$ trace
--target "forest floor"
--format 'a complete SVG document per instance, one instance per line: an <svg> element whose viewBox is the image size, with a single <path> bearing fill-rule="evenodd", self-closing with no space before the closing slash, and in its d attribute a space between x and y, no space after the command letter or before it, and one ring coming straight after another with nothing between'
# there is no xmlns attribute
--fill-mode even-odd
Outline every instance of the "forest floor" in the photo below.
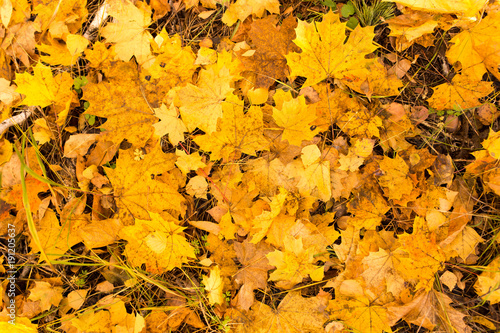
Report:
<svg viewBox="0 0 500 333"><path fill-rule="evenodd" d="M10 124L1 135L0 247L3 263L0 308L0 331L19 332L363 332L500 332L500 109L500 5L494 0L483 6L460 0L452 7L444 2L352 0L255 0L46 1L0 0L0 120Z"/></svg>

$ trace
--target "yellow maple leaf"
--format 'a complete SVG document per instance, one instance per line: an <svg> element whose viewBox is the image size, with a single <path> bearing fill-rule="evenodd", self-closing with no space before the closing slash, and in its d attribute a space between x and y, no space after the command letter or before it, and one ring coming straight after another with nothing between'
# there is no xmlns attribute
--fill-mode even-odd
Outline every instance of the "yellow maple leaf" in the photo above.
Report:
<svg viewBox="0 0 500 333"><path fill-rule="evenodd" d="M352 136L368 138L374 137L380 137L379 129L383 124L382 120L379 116L374 113L374 110L369 110L365 107L361 107L361 108L348 111L340 115L337 121L337 125L345 132Z"/></svg>
<svg viewBox="0 0 500 333"><path fill-rule="evenodd" d="M157 274L171 270L176 267L181 267L183 263L187 263L191 259L196 258L194 249L185 238L183 231L185 228L178 225L179 222L170 217L166 220L159 214L150 211L151 221L138 219L135 219L135 225L124 227L120 232L120 237L128 241L128 243L125 248L125 253L128 259L133 266L139 266L145 263L147 271Z"/></svg>
<svg viewBox="0 0 500 333"><path fill-rule="evenodd" d="M402 307L403 318L406 322L424 327L430 331L434 331L438 327L444 331L450 332L471 333L471 328L467 326L464 320L465 314L451 306L452 299L444 293L441 293L435 290L417 293L413 299ZM397 307L390 307L396 314L398 311Z"/></svg>
<svg viewBox="0 0 500 333"><path fill-rule="evenodd" d="M277 308L273 308L263 303L256 301L252 306L250 311L241 312L237 310L228 311L230 317L235 324L236 332L240 333L255 332L297 333L301 332L318 333L325 332L324 325L328 318L326 310L328 302L331 298L331 294L324 292L320 292L317 296L306 298L301 295L300 291L291 291L283 298Z"/></svg>
<svg viewBox="0 0 500 333"><path fill-rule="evenodd" d="M41 200L38 196L39 193L46 192L49 188L48 184L39 180L39 179L30 176L25 179L25 185L27 189L26 194L30 207L33 211L37 211L41 203ZM15 206L18 211L24 209L23 198L23 186L19 183L13 185L12 188L3 190L0 195L0 198L6 202Z"/></svg>
<svg viewBox="0 0 500 333"><path fill-rule="evenodd" d="M75 33L81 29L82 24L87 18L88 12L86 7L87 5L87 0L80 0L76 1L70 0L63 0L56 2L38 2L33 4L33 14L37 15L35 22L41 26L41 30L44 31L48 28L52 37L62 38L63 33Z"/></svg>
<svg viewBox="0 0 500 333"><path fill-rule="evenodd" d="M105 70L109 67L111 62L116 56L115 52L115 48L114 46L107 48L106 44L97 40L93 45L91 50L88 48L84 51L85 57L89 62L89 67Z"/></svg>
<svg viewBox="0 0 500 333"><path fill-rule="evenodd" d="M180 89L177 94L179 102L178 106L183 120L189 131L193 131L197 128L201 129L207 134L211 134L217 130L217 121L222 115L222 105L226 97L234 90L230 84L235 78L227 67L224 66L218 70L214 65L207 69L201 71L197 85L187 84L187 86Z"/></svg>
<svg viewBox="0 0 500 333"><path fill-rule="evenodd" d="M17 86L13 84L11 86L11 82L3 78L0 78L0 100L4 104L8 106L10 106L17 102L21 99L21 96L16 91ZM5 120L0 117L0 120Z"/></svg>
<svg viewBox="0 0 500 333"><path fill-rule="evenodd" d="M39 144L39 145L43 145L51 140L56 138L55 137L53 133L50 129L48 124L46 120L42 118L38 119L34 121L33 131L33 135L35 139Z"/></svg>
<svg viewBox="0 0 500 333"><path fill-rule="evenodd" d="M393 0L383 0L384 3L389 1L398 3L413 9L418 10L436 13L453 13L462 14L468 17L472 17L476 15L485 5L487 1L481 0Z"/></svg>
<svg viewBox="0 0 500 333"><path fill-rule="evenodd" d="M42 312L50 309L52 305L57 307L63 298L62 294L64 290L61 286L52 286L49 282L41 281L35 281L35 286L30 290L30 294L28 299L34 301L40 301Z"/></svg>
<svg viewBox="0 0 500 333"><path fill-rule="evenodd" d="M81 307L87 299L87 295L90 289L77 289L79 290L74 290L70 292L67 296L68 305L73 309L77 310L81 308Z"/></svg>
<svg viewBox="0 0 500 333"><path fill-rule="evenodd" d="M308 23L300 20L296 29L297 38L293 42L302 49L302 53L293 52L286 55L287 61L291 69L291 76L302 76L308 78L303 86L312 86L328 78L335 78L339 80L362 93L361 86L365 81L370 81L370 70L359 70L373 65L376 61L375 59L366 59L365 55L373 52L377 48L372 42L374 36L373 27L362 28L358 25L351 33L346 43L346 23L340 22L339 15L330 12L324 15L321 23Z"/></svg>
<svg viewBox="0 0 500 333"><path fill-rule="evenodd" d="M389 292L395 297L397 298L405 288L405 280L398 272L396 268L398 260L398 258L391 253L381 248L376 252L370 252L369 255L362 259L361 264L362 262L363 271L361 274L366 284L366 288L377 294Z"/></svg>
<svg viewBox="0 0 500 333"><path fill-rule="evenodd" d="M488 138L482 142L482 146L487 150L490 156L496 159L500 159L500 131L496 132L494 132L491 128L488 135Z"/></svg>
<svg viewBox="0 0 500 333"><path fill-rule="evenodd" d="M397 37L397 44L398 51L402 51L414 44L423 36L427 36L432 33L439 23L438 22L434 15L424 12L407 10L404 14L391 18L386 21L389 25L391 32L388 36L393 36Z"/></svg>
<svg viewBox="0 0 500 333"><path fill-rule="evenodd" d="M71 319L71 327L77 328L79 332L111 332L111 316L109 311L104 310L96 311L91 309L76 317Z"/></svg>
<svg viewBox="0 0 500 333"><path fill-rule="evenodd" d="M189 46L183 47L181 37L177 34L169 38L168 32L164 29L155 38L152 44L154 53L156 56L153 63L147 69L153 79L160 79L165 82L170 89L176 86L180 87L191 81L194 73L198 66L195 63L195 55Z"/></svg>
<svg viewBox="0 0 500 333"><path fill-rule="evenodd" d="M151 9L143 2L139 2L140 7L136 7L130 0L112 0L107 2L109 15L113 16L117 22L110 22L101 30L101 34L105 37L108 42L115 43L115 50L118 58L124 61L129 61L134 55L140 64L147 60L151 53L150 48L151 35L147 29L151 23Z"/></svg>
<svg viewBox="0 0 500 333"><path fill-rule="evenodd" d="M348 154L349 155L340 154L338 161L339 161L340 165L339 170L354 172L358 170L360 166L364 164L364 158L362 158L357 155L351 150L350 150Z"/></svg>
<svg viewBox="0 0 500 333"><path fill-rule="evenodd" d="M486 241L472 228L467 226L461 231L460 231L453 241L442 249L447 253L447 257L454 257L458 255L465 263L468 256L475 253L475 249L478 243Z"/></svg>
<svg viewBox="0 0 500 333"><path fill-rule="evenodd" d="M4 332L19 333L37 333L38 331L38 325L36 324L32 324L30 319L29 319L25 317L16 316L15 323L15 325L14 325L6 320L7 321L0 321L0 330L3 330Z"/></svg>
<svg viewBox="0 0 500 333"><path fill-rule="evenodd" d="M181 141L184 141L184 132L187 132L187 128L183 122L179 117L177 109L172 102L168 108L163 104L158 108L154 108L155 116L159 118L161 121L152 125L155 129L155 135L161 137L168 134L169 141L175 146Z"/></svg>
<svg viewBox="0 0 500 333"><path fill-rule="evenodd" d="M114 331L115 332L140 332L145 326L145 320L139 313L127 313L124 301L117 297L108 297L102 304L105 309L98 310L90 310L77 314L67 315L64 321L65 330L76 330L79 332L101 332L101 333Z"/></svg>
<svg viewBox="0 0 500 333"><path fill-rule="evenodd" d="M429 105L438 110L444 110L448 109L459 110L471 108L481 105L479 99L484 97L494 91L494 89L491 82L478 81L477 79L473 77L471 72L463 72L465 73L455 75L451 81L440 85L434 88L434 94L428 99Z"/></svg>
<svg viewBox="0 0 500 333"><path fill-rule="evenodd" d="M369 184L365 183L363 187L359 189L353 199L348 205L348 211L352 213L355 216L348 222L359 229L364 228L368 230L374 230L381 222L385 214L390 208L387 203L381 192L376 184Z"/></svg>
<svg viewBox="0 0 500 333"><path fill-rule="evenodd" d="M228 210L228 212L224 214L221 218L219 222L219 225L221 229L220 235L224 237L226 239L235 239L235 234L238 230L239 228L232 220L232 216L230 212Z"/></svg>
<svg viewBox="0 0 500 333"><path fill-rule="evenodd" d="M225 161L236 160L240 158L242 153L256 157L256 151L267 149L267 141L263 135L263 115L260 107L256 106L252 106L244 114L243 101L238 99L235 95L230 94L222 105L223 115L219 122L218 130L211 134L202 135L195 138L195 142L199 145L202 150L211 152L210 159L214 161L221 159Z"/></svg>
<svg viewBox="0 0 500 333"><path fill-rule="evenodd" d="M176 154L178 157L175 163L178 168L185 174L189 173L192 170L196 171L200 168L203 168L207 165L202 161L202 157L199 153L195 152L188 155L184 151L180 150L176 150Z"/></svg>
<svg viewBox="0 0 500 333"><path fill-rule="evenodd" d="M380 137L380 133L379 129L383 124L382 119L378 114L378 110L375 108L368 109L360 98L353 98L346 91L339 89L332 90L326 83L320 83L313 88L318 92L320 99L319 103L315 103L317 119L311 124L318 127L319 131L326 131L331 125L336 124L343 131L350 136L365 138L370 138L373 136Z"/></svg>
<svg viewBox="0 0 500 333"><path fill-rule="evenodd" d="M193 197L207 199L208 188L208 184L206 178L201 176L195 176L190 179L186 185L186 192L190 195L195 196Z"/></svg>
<svg viewBox="0 0 500 333"><path fill-rule="evenodd" d="M217 59L217 51L213 49L206 47L202 47L198 50L196 59L195 64L200 65L208 65L216 63Z"/></svg>
<svg viewBox="0 0 500 333"><path fill-rule="evenodd" d="M446 259L445 253L436 242L436 234L432 233L428 233L421 228L425 223L424 219L416 216L414 224L414 229L412 234L405 234L398 236L401 246L393 252L397 258L396 267L398 272L406 281L410 281L416 284L415 289L423 288L428 291L432 288L436 272L441 270Z"/></svg>
<svg viewBox="0 0 500 333"><path fill-rule="evenodd" d="M90 107L83 113L107 118L107 121L101 126L106 130L100 133L100 138L105 141L110 141L118 145L125 139L134 146L138 147L142 147L151 136L153 132L153 125L158 120L150 106L143 96L144 88L140 84L137 79L138 74L137 67L131 63L118 63L114 68L114 72L107 76L107 80L99 83L89 83L83 87L84 94L83 98L90 103Z"/></svg>
<svg viewBox="0 0 500 333"><path fill-rule="evenodd" d="M228 10L224 14L222 18L222 22L230 26L232 26L238 19L242 22L249 16L254 15L261 18L266 10L274 14L279 14L280 11L279 8L280 5L279 0L237 0L236 2L230 5Z"/></svg>
<svg viewBox="0 0 500 333"><path fill-rule="evenodd" d="M312 264L318 260L314 258L314 254L312 249L304 249L301 237L297 238L287 236L284 243L285 245L284 252L277 250L266 255L269 261L269 264L276 267L276 270L271 273L269 277L269 281L278 281L277 286L287 289L291 288L302 281L306 277L315 273L319 269L324 269L321 267L316 266ZM320 274L319 279L320 281L322 278L322 274Z"/></svg>
<svg viewBox="0 0 500 333"><path fill-rule="evenodd" d="M375 141L371 139L363 138L364 139L357 140L354 145L354 153L358 156L364 158L366 158L371 155L372 152L374 147Z"/></svg>
<svg viewBox="0 0 500 333"><path fill-rule="evenodd" d="M299 96L296 98L292 98L290 92L278 91L275 95L275 101L282 99L282 103L276 102L277 107L273 109L273 117L278 125L283 128L283 139L287 140L292 145L300 146L303 140L311 140L320 130L316 128L311 129L312 124L316 118L313 107L306 105L305 98L304 96Z"/></svg>
<svg viewBox="0 0 500 333"><path fill-rule="evenodd" d="M334 244L333 247L336 255L340 260L340 261L344 263L348 261L352 257L356 254L356 251L360 240L359 229L356 229L354 226L350 225L344 230L340 231L342 243L340 244Z"/></svg>
<svg viewBox="0 0 500 333"><path fill-rule="evenodd" d="M491 11L488 15L480 20L469 32L473 49L469 52L465 49L462 57L455 59L461 62L464 61L462 65L465 69L475 65L480 65L475 61L480 60L480 63L484 63L485 67L498 79L500 80L500 71L497 64L500 63L500 11ZM460 48L465 45L461 44L456 47Z"/></svg>
<svg viewBox="0 0 500 333"><path fill-rule="evenodd" d="M204 288L208 293L209 305L221 304L220 305L224 304L224 300L223 289L224 285L223 281L221 277L221 271L219 266L216 266L212 268L211 267L209 276L203 275L202 281Z"/></svg>
<svg viewBox="0 0 500 333"><path fill-rule="evenodd" d="M131 224L136 217L145 220L150 218L150 212L157 213L167 209L172 209L179 212L185 211L183 205L184 199L181 194L177 192L177 184L173 183L166 183L157 179L153 179L155 175L162 174L166 174L175 167L174 163L176 158L174 154L166 154L162 152L159 143L152 151L145 155L144 159L136 160L132 149L121 151L116 163L116 169L105 168L106 174L110 180L114 190L114 197L119 210L118 214L124 224Z"/></svg>
<svg viewBox="0 0 500 333"><path fill-rule="evenodd" d="M238 271L239 268L235 262L236 254L232 241L225 240L221 240L219 237L212 233L210 233L207 238L207 242L206 249L210 252L210 256L209 260L217 263L220 270L220 275L222 279L222 282L226 287L232 285L234 276ZM214 284L215 286L218 284Z"/></svg>
<svg viewBox="0 0 500 333"><path fill-rule="evenodd" d="M400 200L405 195L409 195L414 187L412 181L408 176L409 172L409 167L406 163L403 158L398 155L393 160L385 155L383 160L379 162L380 168L384 173L382 176L378 177L378 181L389 199L393 199Z"/></svg>
<svg viewBox="0 0 500 333"><path fill-rule="evenodd" d="M500 291L499 287L500 275L500 257L497 257L492 261L485 267L483 272L479 275L474 287L479 296L485 300L489 300L491 304L495 304L500 302Z"/></svg>
<svg viewBox="0 0 500 333"><path fill-rule="evenodd" d="M331 319L338 319L342 320L345 326L357 332L371 333L392 332L390 322L389 313L387 308L376 303L364 296L359 296L355 299L351 298L337 298L329 302L328 310L331 312Z"/></svg>
<svg viewBox="0 0 500 333"><path fill-rule="evenodd" d="M313 195L326 202L331 198L330 168L330 161L321 158L321 152L317 146L318 145L307 145L302 150L302 161L305 167L304 174L304 181L309 184ZM316 187L317 194L313 192Z"/></svg>
<svg viewBox="0 0 500 333"><path fill-rule="evenodd" d="M271 211L265 210L259 215L254 218L252 222L252 229L250 232L252 235L251 243L256 244L265 237L275 218L279 215L287 197L288 193L285 189L280 187L278 193L272 197L270 205Z"/></svg>
<svg viewBox="0 0 500 333"><path fill-rule="evenodd" d="M85 218L83 219L73 219L70 221L66 220L62 221L62 227L54 211L48 209L37 227L37 231L40 244L50 260L56 260L62 256L74 245L82 241L82 239L78 234L78 230L83 227L88 223ZM30 242L33 254L41 250L33 239Z"/></svg>
<svg viewBox="0 0 500 333"><path fill-rule="evenodd" d="M341 76L342 82L350 88L356 91L365 94L369 99L373 94L385 96L399 95L399 88L403 87L403 84L399 78L394 74L389 74L383 64L383 62L380 58L375 61L366 63L363 67L354 67L349 69L349 71Z"/></svg>
<svg viewBox="0 0 500 333"><path fill-rule="evenodd" d="M248 33L248 36L256 52L251 56L247 56L246 50L240 51L239 58L245 66L246 70L251 71L255 76L255 87L260 88L261 98L259 103L255 95L253 99L249 90L248 98L255 104L259 104L263 103L267 100L267 91L277 80L282 81L287 77L289 72L285 56L289 51L301 51L291 40L295 38L295 28L297 24L294 16L291 15L284 19L280 26L276 27L276 16L268 16L264 19L254 20Z"/></svg>
<svg viewBox="0 0 500 333"><path fill-rule="evenodd" d="M113 243L117 240L117 235L119 231L123 226L119 219L105 219L107 220L95 221L83 227L78 229L78 234L82 239L87 247L88 248L96 248L105 246L109 245Z"/></svg>
<svg viewBox="0 0 500 333"><path fill-rule="evenodd" d="M38 46L39 51L48 54L40 56L42 61L51 65L55 65L70 66L74 65L77 61L81 53L85 50L89 43L87 39L82 36L74 34L68 34L65 39L66 43L63 44L57 40L53 39L50 40L50 45L43 44Z"/></svg>
<svg viewBox="0 0 500 333"><path fill-rule="evenodd" d="M267 284L268 270L273 269L265 255L269 253L272 249L270 245L264 242L260 242L257 244L253 244L246 239L243 243L235 242L234 245L234 250L242 267L234 277L234 280L237 284L242 286L238 294L238 308L248 310L255 300L254 290L260 288L265 288Z"/></svg>
<svg viewBox="0 0 500 333"><path fill-rule="evenodd" d="M26 72L20 74L16 73L16 77L15 81L18 87L15 91L26 96L20 104L25 105L45 107L53 105L54 110L58 115L56 122L60 127L65 123L66 117L72 100L74 96L72 89L73 84L73 80L68 72L63 72L53 76L51 68L39 62L33 69L33 76Z"/></svg>
<svg viewBox="0 0 500 333"><path fill-rule="evenodd" d="M487 70L484 61L483 56L478 52L482 52L480 48L476 51L473 43L475 35L475 31L473 29L469 30L465 30L452 38L450 42L454 44L449 49L446 54L451 64L455 64L459 62L463 71L467 71L475 81L480 81Z"/></svg>

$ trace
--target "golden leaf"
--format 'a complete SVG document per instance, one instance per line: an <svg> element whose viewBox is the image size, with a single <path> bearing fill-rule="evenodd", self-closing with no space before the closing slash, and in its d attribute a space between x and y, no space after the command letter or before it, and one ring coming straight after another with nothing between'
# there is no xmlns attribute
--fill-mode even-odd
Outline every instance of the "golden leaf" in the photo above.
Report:
<svg viewBox="0 0 500 333"><path fill-rule="evenodd" d="M135 220L135 225L123 227L120 232L120 237L128 241L125 249L125 253L128 259L133 266L139 266L144 263L146 264L146 270L156 274L171 270L176 267L181 267L183 263L187 263L191 259L196 258L194 248L189 244L184 235L183 231L185 228L179 226L173 218L166 220L157 213L150 212L152 220L150 221L138 219Z"/></svg>

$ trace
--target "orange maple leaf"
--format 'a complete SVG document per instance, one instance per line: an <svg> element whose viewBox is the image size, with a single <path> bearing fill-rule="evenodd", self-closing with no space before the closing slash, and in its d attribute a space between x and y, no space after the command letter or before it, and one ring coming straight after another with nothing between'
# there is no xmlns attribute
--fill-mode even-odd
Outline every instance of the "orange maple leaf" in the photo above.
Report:
<svg viewBox="0 0 500 333"><path fill-rule="evenodd" d="M291 93L279 90L274 96L276 102L276 106L273 110L273 117L278 125L283 128L283 139L287 140L292 145L300 146L303 140L310 140L320 131L317 129L312 127L312 124L316 118L314 110L314 106L310 106L306 105L305 99L304 95L297 98L292 98Z"/></svg>
<svg viewBox="0 0 500 333"><path fill-rule="evenodd" d="M328 302L331 298L330 294L322 291L317 296L308 298L303 297L299 291L292 291L287 294L275 309L261 302L255 302L249 313L236 310L230 310L229 316L236 324L237 329L236 332L244 333L259 332L286 332L297 333L304 332L319 333L324 332L323 324L328 320L328 315L326 309Z"/></svg>
<svg viewBox="0 0 500 333"><path fill-rule="evenodd" d="M442 110L450 109L457 110L472 108L480 105L482 103L478 100L484 97L494 91L494 89L491 82L478 81L477 79L473 77L471 72L465 72L462 74L457 74L450 82L444 83L434 88L435 90L431 98L428 99L429 104L435 109Z"/></svg>
<svg viewBox="0 0 500 333"><path fill-rule="evenodd" d="M270 274L269 281L278 281L277 286L287 289L291 288L302 281L306 277L310 275L313 280L318 281L323 278L323 267L319 267L312 264L318 261L314 257L313 249L304 249L301 236L298 239L288 236L285 242L285 252L277 250L266 255L269 261L269 264L275 266L277 269Z"/></svg>
<svg viewBox="0 0 500 333"><path fill-rule="evenodd" d="M267 150L267 141L262 134L263 130L263 116L261 108L257 106L252 106L244 113L243 101L239 100L235 95L229 94L225 102L222 106L222 118L220 119L217 131L210 134L203 135L195 137L195 142L199 145L202 150L211 152L210 159L216 161L222 158L225 162L239 159L242 153L256 157L256 151Z"/></svg>
<svg viewBox="0 0 500 333"><path fill-rule="evenodd" d="M330 12L324 15L321 23L308 23L300 20L296 29L297 38L293 42L302 49L302 53L291 52L286 57L291 70L291 76L302 76L307 78L304 87L312 86L328 78L338 79L351 88L362 93L370 93L376 88L372 81L380 79L380 72L386 72L375 59L365 59L366 55L372 53L377 48L372 42L374 36L373 27L362 28L358 26L351 32L346 43L346 23L341 23L338 15Z"/></svg>
<svg viewBox="0 0 500 333"><path fill-rule="evenodd" d="M119 58L124 61L129 61L134 55L139 63L145 62L151 54L150 47L151 35L147 29L151 22L151 10L145 2L139 2L140 7L136 7L130 0L111 0L107 2L109 15L113 16L117 20L107 24L102 30L102 34L108 42L115 42L115 51Z"/></svg>
<svg viewBox="0 0 500 333"><path fill-rule="evenodd" d="M178 225L178 222L171 217L165 219L159 214L150 212L152 220L150 221L138 219L135 220L135 225L124 227L120 232L120 237L128 241L125 250L126 256L133 266L139 266L145 263L147 271L157 274L171 270L176 267L181 267L183 263L187 263L191 259L196 259L194 249L185 238L183 231L185 228Z"/></svg>
<svg viewBox="0 0 500 333"><path fill-rule="evenodd" d="M119 210L118 214L124 224L132 224L135 217L146 220L150 218L150 212L158 213L166 209L171 209L180 213L184 211L183 203L184 199L181 194L177 191L177 185L172 182L166 183L153 177L156 175L163 174L167 174L170 170L175 168L175 154L164 154L158 144L153 150L144 156L144 159L137 158L132 149L124 151L120 151L120 155L117 160L115 169L109 168L104 169L114 188L114 196Z"/></svg>
<svg viewBox="0 0 500 333"><path fill-rule="evenodd" d="M280 5L279 0L237 0L236 2L230 5L228 10L223 14L222 22L230 26L234 24L238 20L243 21L249 16L253 14L261 18L266 10L274 14L278 14Z"/></svg>
<svg viewBox="0 0 500 333"><path fill-rule="evenodd" d="M217 121L222 115L222 106L226 97L235 89L231 87L231 82L237 79L226 66L222 64L218 66L213 64L210 68L201 71L196 85L188 84L177 92L178 104L182 118L189 131L194 131L197 127L209 135L217 130Z"/></svg>
<svg viewBox="0 0 500 333"><path fill-rule="evenodd" d="M293 51L297 52L301 50L291 40L295 38L295 31L294 29L297 25L296 20L292 15L286 18L279 27L275 26L276 17L270 16L264 19L254 21L251 26L248 36L255 47L255 53L251 56L240 55L240 59L247 69L256 73L257 77L255 83L255 87L262 87L268 89L277 80L283 80L288 74L288 67L286 63L285 55Z"/></svg>
<svg viewBox="0 0 500 333"><path fill-rule="evenodd" d="M97 84L93 83L89 83L83 88L84 92L84 99L90 102L90 107L84 112L87 114L107 118L107 121L101 126L106 130L101 133L101 138L106 141L111 141L118 145L125 139L134 146L138 147L142 147L151 136L153 131L152 125L157 121L153 111L143 95L143 89L137 81L137 68L131 63L118 63L113 76L108 76L108 80Z"/></svg>

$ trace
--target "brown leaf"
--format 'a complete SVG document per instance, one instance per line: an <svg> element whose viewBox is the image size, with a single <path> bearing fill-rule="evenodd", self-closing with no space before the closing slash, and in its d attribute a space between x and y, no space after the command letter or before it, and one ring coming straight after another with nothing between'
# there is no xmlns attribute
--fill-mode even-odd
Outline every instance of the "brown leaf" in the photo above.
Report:
<svg viewBox="0 0 500 333"><path fill-rule="evenodd" d="M500 112L496 106L490 103L487 103L482 105L477 108L477 115L480 121L483 125L490 125L500 116Z"/></svg>
<svg viewBox="0 0 500 333"><path fill-rule="evenodd" d="M445 184L450 184L453 180L455 168L451 157L448 155L439 154L432 167L432 170L434 174L434 184L437 186Z"/></svg>
<svg viewBox="0 0 500 333"><path fill-rule="evenodd" d="M249 37L256 48L255 53L250 57L240 56L241 60L247 69L257 73L257 78L255 84L256 87L268 88L277 80L283 80L288 74L288 67L286 63L285 55L290 52L297 52L301 50L291 41L295 38L295 28L297 24L296 20L292 15L285 19L280 27L275 27L276 18L272 16L268 16L267 18L254 21L248 33Z"/></svg>
<svg viewBox="0 0 500 333"><path fill-rule="evenodd" d="M272 247L262 241L257 244L253 244L246 240L242 243L234 242L234 248L237 255L238 259L243 266L235 276L235 282L242 286L237 297L237 308L247 311L254 302L254 297L253 290L259 288L263 289L266 288L267 282L267 272L274 267L269 264L266 254L272 251Z"/></svg>
<svg viewBox="0 0 500 333"><path fill-rule="evenodd" d="M466 325L463 319L465 314L450 306L452 300L446 295L431 289L431 291L422 293L416 297L409 303L400 307L389 307L389 312L403 317L406 322L429 329L431 332L437 326L446 332L468 333L472 332L471 328Z"/></svg>
<svg viewBox="0 0 500 333"><path fill-rule="evenodd" d="M39 31L39 29L35 23L31 22L23 22L10 27L9 28L7 33L1 44L1 48L6 51L7 55L13 58L19 58L24 65L28 67L30 66L30 59L36 58L35 51L36 42L35 39L35 32Z"/></svg>
<svg viewBox="0 0 500 333"><path fill-rule="evenodd" d="M79 155L83 156L86 154L89 148L96 140L98 136L97 134L77 134L71 136L66 142L64 146L64 157L71 158L75 158Z"/></svg>
<svg viewBox="0 0 500 333"><path fill-rule="evenodd" d="M118 150L119 146L110 141L98 141L95 147L91 150L89 155L86 161L86 166L94 165L101 166L111 161Z"/></svg>
<svg viewBox="0 0 500 333"><path fill-rule="evenodd" d="M272 308L265 304L260 302L254 303L250 312L244 314L239 311L230 311L229 316L236 323L234 333L252 332L280 332L304 332L317 333L324 332L323 325L329 318L325 310L331 297L330 293L320 292L316 297L306 298L302 297L300 292L294 291L288 293L283 299L277 308Z"/></svg>

